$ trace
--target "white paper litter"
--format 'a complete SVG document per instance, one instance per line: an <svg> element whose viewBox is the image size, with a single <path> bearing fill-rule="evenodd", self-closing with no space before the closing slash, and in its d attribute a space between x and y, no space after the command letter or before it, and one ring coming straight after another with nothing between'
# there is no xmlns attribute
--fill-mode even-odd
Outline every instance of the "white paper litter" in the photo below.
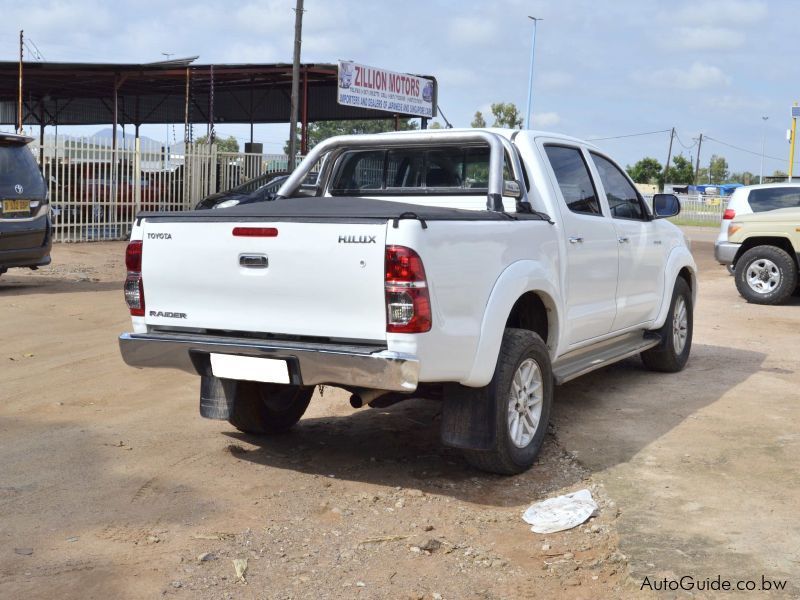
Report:
<svg viewBox="0 0 800 600"><path fill-rule="evenodd" d="M530 506L523 514L523 520L532 526L531 531L538 533L553 533L573 528L584 522L597 510L598 506L592 497L589 489L583 489L576 492L538 502Z"/></svg>

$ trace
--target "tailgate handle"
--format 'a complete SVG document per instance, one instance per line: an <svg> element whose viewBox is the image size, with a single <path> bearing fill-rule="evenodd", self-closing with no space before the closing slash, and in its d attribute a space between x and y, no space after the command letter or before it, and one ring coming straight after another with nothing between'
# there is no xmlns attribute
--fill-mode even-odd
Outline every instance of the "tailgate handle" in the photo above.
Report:
<svg viewBox="0 0 800 600"><path fill-rule="evenodd" d="M241 254L239 257L239 262L240 266L248 268L268 268L268 259L266 255L250 254Z"/></svg>

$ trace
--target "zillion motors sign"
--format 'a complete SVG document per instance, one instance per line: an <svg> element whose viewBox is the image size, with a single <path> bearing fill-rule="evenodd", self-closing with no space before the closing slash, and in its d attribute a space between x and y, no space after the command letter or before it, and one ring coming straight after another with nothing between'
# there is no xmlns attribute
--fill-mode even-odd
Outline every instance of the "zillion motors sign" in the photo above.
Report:
<svg viewBox="0 0 800 600"><path fill-rule="evenodd" d="M339 104L350 106L385 111L391 113L431 118L436 115L435 104L435 84L432 80L407 74L393 72L348 61L338 61L338 89L337 100Z"/></svg>

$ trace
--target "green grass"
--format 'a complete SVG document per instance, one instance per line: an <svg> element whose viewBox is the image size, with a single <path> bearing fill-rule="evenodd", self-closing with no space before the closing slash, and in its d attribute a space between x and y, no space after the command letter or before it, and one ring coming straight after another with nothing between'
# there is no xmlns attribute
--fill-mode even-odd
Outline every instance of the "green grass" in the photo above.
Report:
<svg viewBox="0 0 800 600"><path fill-rule="evenodd" d="M694 219L689 216L685 217L670 218L669 221L678 226L692 226L712 228L714 229L719 228L719 222L716 222L703 219Z"/></svg>

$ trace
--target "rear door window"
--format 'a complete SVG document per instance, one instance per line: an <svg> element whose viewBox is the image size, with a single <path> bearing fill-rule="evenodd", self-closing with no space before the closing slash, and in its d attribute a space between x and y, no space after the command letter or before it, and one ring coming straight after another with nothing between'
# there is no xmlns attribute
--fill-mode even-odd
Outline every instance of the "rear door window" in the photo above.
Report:
<svg viewBox="0 0 800 600"><path fill-rule="evenodd" d="M598 216L602 216L599 199L587 166L580 149L573 147L550 145L546 145L545 150L553 170L563 197L570 211L577 213Z"/></svg>
<svg viewBox="0 0 800 600"><path fill-rule="evenodd" d="M800 187L776 187L770 188L754 189L750 191L748 199L751 209L755 212L761 212L785 208L795 208L800 207Z"/></svg>

